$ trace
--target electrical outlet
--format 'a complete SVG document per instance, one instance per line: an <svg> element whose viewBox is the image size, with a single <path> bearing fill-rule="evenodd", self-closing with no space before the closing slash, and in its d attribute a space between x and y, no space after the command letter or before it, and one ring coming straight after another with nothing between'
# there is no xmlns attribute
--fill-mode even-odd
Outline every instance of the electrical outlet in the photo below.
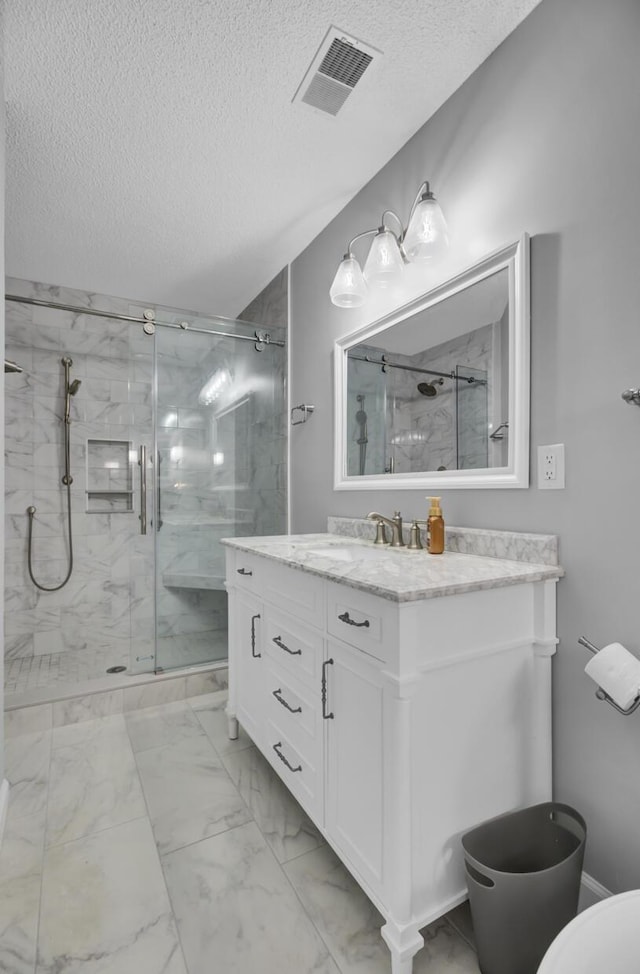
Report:
<svg viewBox="0 0 640 974"><path fill-rule="evenodd" d="M553 444L538 447L538 489L564 489L565 483L564 444Z"/></svg>

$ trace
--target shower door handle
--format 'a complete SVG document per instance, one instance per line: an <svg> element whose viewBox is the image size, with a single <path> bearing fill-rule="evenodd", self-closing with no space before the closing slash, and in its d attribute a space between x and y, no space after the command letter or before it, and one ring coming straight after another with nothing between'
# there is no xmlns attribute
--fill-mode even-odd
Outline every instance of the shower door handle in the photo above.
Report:
<svg viewBox="0 0 640 974"><path fill-rule="evenodd" d="M161 454L159 449L157 452L157 464L156 468L157 486L157 501L156 524L156 531L159 532L163 525L163 522L161 516Z"/></svg>
<svg viewBox="0 0 640 974"><path fill-rule="evenodd" d="M147 531L146 496L147 492L146 473L146 447L142 444L139 448L139 457L138 461L140 468L140 513L139 517L140 523L140 533L145 536Z"/></svg>

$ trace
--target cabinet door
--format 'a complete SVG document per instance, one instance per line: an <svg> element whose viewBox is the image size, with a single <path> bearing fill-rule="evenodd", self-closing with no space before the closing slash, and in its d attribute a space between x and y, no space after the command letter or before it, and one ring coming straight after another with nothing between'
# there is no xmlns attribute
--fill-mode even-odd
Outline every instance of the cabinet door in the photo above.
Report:
<svg viewBox="0 0 640 974"><path fill-rule="evenodd" d="M382 887L383 768L383 691L379 668L362 653L343 644L330 642L325 667L327 694L325 713L334 715L325 721L327 728L326 831L336 849L375 892Z"/></svg>
<svg viewBox="0 0 640 974"><path fill-rule="evenodd" d="M237 717L245 730L254 741L259 742L264 718L264 695L262 687L264 676L261 623L263 618L263 607L259 600L243 593L235 592L234 607L233 644L229 648L234 657L233 671L235 676L233 695Z"/></svg>

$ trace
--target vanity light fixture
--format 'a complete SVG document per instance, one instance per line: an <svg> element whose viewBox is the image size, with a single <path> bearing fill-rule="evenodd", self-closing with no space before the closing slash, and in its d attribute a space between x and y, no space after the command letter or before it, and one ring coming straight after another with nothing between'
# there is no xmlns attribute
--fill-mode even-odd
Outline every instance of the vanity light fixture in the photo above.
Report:
<svg viewBox="0 0 640 974"><path fill-rule="evenodd" d="M380 227L357 234L350 242L330 288L330 297L333 304L339 307L351 308L363 306L369 287L387 288L401 281L405 262L423 263L441 255L448 246L447 226L441 209L430 188L429 183L425 181L419 189L410 212L407 228L404 228L401 220L393 210L384 210ZM373 237L363 270L354 255L352 249L356 241L368 236ZM399 228L397 234L388 224L388 217L393 217Z"/></svg>

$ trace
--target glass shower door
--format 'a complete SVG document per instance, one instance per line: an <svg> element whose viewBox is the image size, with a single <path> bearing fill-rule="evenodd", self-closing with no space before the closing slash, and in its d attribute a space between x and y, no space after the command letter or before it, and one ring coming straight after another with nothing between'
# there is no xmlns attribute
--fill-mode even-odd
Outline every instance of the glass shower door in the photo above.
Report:
<svg viewBox="0 0 640 974"><path fill-rule="evenodd" d="M224 584L224 549L219 540L229 536L276 533L286 531L286 500L284 404L284 349L273 345L257 352L254 342L181 330L158 328L155 335L156 429L155 555L156 559L156 670L163 670L221 660L227 657L227 599ZM225 323L225 332L252 335L247 325Z"/></svg>

